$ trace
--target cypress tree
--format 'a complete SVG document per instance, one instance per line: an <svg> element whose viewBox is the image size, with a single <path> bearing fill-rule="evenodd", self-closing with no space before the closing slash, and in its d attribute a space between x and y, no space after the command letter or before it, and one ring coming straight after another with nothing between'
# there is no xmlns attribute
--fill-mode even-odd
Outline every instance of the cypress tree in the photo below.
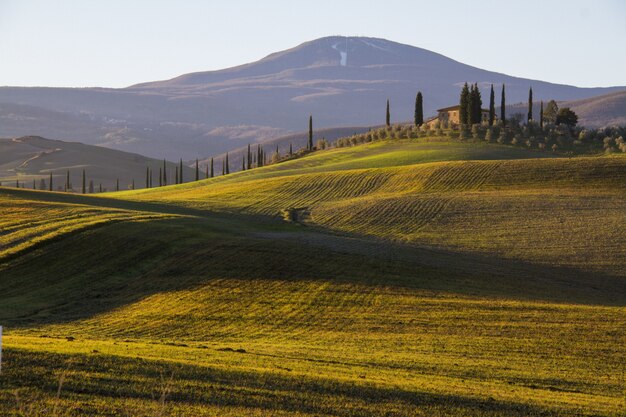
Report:
<svg viewBox="0 0 626 417"><path fill-rule="evenodd" d="M33 190L36 190L36 182L34 178L33 181Z"/></svg>
<svg viewBox="0 0 626 417"><path fill-rule="evenodd" d="M82 194L85 194L86 192L86 176L85 169L83 169L82 172Z"/></svg>
<svg viewBox="0 0 626 417"><path fill-rule="evenodd" d="M179 180L180 182L178 183L182 184L183 182L183 165L182 158L180 159L179 170L180 168Z"/></svg>
<svg viewBox="0 0 626 417"><path fill-rule="evenodd" d="M225 173L228 175L230 173L229 168L229 156L227 151L226 156L226 160L225 158L226 162Z"/></svg>
<svg viewBox="0 0 626 417"><path fill-rule="evenodd" d="M494 91L493 84L491 84L490 96L489 113L489 126L493 126L495 119L495 95Z"/></svg>
<svg viewBox="0 0 626 417"><path fill-rule="evenodd" d="M20 180L16 179L16 188L20 188L19 181Z"/></svg>
<svg viewBox="0 0 626 417"><path fill-rule="evenodd" d="M468 98L468 103L466 109L468 124L472 125L477 122L475 122L475 115L476 99L475 88L474 84L472 84L469 91Z"/></svg>
<svg viewBox="0 0 626 417"><path fill-rule="evenodd" d="M530 123L533 118L533 110L532 112L533 106L533 99L532 86L529 90L528 108L527 123Z"/></svg>
<svg viewBox="0 0 626 417"><path fill-rule="evenodd" d="M242 171L245 171L246 169L245 163L246 159L245 155L243 155L242 160Z"/></svg>
<svg viewBox="0 0 626 417"><path fill-rule="evenodd" d="M162 169L163 168L159 167L159 187L163 186L163 178Z"/></svg>
<svg viewBox="0 0 626 417"><path fill-rule="evenodd" d="M214 162L213 158L211 158L210 165L210 177L213 178L214 176Z"/></svg>
<svg viewBox="0 0 626 417"><path fill-rule="evenodd" d="M292 147L292 143L290 143L289 148L289 155L291 156L293 154Z"/></svg>
<svg viewBox="0 0 626 417"><path fill-rule="evenodd" d="M176 168L175 173L175 184L180 184L179 179L179 173L178 168Z"/></svg>
<svg viewBox="0 0 626 417"><path fill-rule="evenodd" d="M167 184L167 174L166 161L164 158L163 165L163 185L166 186Z"/></svg>
<svg viewBox="0 0 626 417"><path fill-rule="evenodd" d="M50 173L49 178L49 191L53 191L53 180L52 173Z"/></svg>
<svg viewBox="0 0 626 417"><path fill-rule="evenodd" d="M99 187L99 193L102 193L102 185L100 182Z"/></svg>
<svg viewBox="0 0 626 417"><path fill-rule="evenodd" d="M222 162L222 176L226 175L225 174L225 157Z"/></svg>
<svg viewBox="0 0 626 417"><path fill-rule="evenodd" d="M390 104L389 99L387 99L386 106L386 126L390 127Z"/></svg>
<svg viewBox="0 0 626 417"><path fill-rule="evenodd" d="M149 187L152 188L153 186L153 175L152 168L149 168Z"/></svg>
<svg viewBox="0 0 626 417"><path fill-rule="evenodd" d="M208 163L205 167L205 179L208 179L209 177L209 168Z"/></svg>
<svg viewBox="0 0 626 417"><path fill-rule="evenodd" d="M416 98L415 106L414 119L415 126L421 126L423 123L423 99L421 91L418 91Z"/></svg>
<svg viewBox="0 0 626 417"><path fill-rule="evenodd" d="M540 126L542 130L543 128L544 123L543 108L543 101L541 101L540 108Z"/></svg>
<svg viewBox="0 0 626 417"><path fill-rule="evenodd" d="M310 115L309 122L308 142L307 147L308 150L312 150L313 148L313 124L312 115Z"/></svg>
<svg viewBox="0 0 626 417"><path fill-rule="evenodd" d="M460 125L468 125L469 123L468 115L469 97L470 94L469 89L467 82L466 82L461 90L460 99L459 106L460 104L459 115Z"/></svg>
<svg viewBox="0 0 626 417"><path fill-rule="evenodd" d="M506 85L502 84L501 101L501 119L503 126L506 126L506 111L505 92L505 86Z"/></svg>
<svg viewBox="0 0 626 417"><path fill-rule="evenodd" d="M251 149L250 144L248 144L247 151L247 169L251 169L252 164L252 160Z"/></svg>
<svg viewBox="0 0 626 417"><path fill-rule="evenodd" d="M94 192L94 185L93 180L90 180L89 184L89 188L88 190L90 194L93 194Z"/></svg>
<svg viewBox="0 0 626 417"><path fill-rule="evenodd" d="M474 120L474 124L478 124L482 122L482 100L480 90L476 82L474 85L474 106L473 110Z"/></svg>
<svg viewBox="0 0 626 417"><path fill-rule="evenodd" d="M199 179L199 163L197 158L196 160L195 177L195 181L198 181Z"/></svg>
<svg viewBox="0 0 626 417"><path fill-rule="evenodd" d="M135 182L133 177L132 182L131 189L134 190L135 188Z"/></svg>
<svg viewBox="0 0 626 417"><path fill-rule="evenodd" d="M70 176L69 169L66 174L66 178L65 191L67 192L70 188Z"/></svg>

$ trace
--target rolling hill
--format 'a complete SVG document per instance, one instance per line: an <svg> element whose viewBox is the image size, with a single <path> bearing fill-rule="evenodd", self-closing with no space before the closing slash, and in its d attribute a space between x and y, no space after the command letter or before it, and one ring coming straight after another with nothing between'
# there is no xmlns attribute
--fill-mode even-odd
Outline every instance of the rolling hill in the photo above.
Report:
<svg viewBox="0 0 626 417"><path fill-rule="evenodd" d="M506 84L508 103L524 102L532 85L536 99L577 100L622 90L626 87L582 88L514 77L469 66L431 51L382 39L355 37L327 37L304 43L294 48L272 54L259 61L228 69L182 75L171 80L144 83L121 89L86 88L38 88L0 87L0 136L40 135L101 145L156 157L195 159L199 155L214 155L244 146L251 142L263 141L306 129L309 113L314 115L317 128L378 125L383 121L385 100L391 99L393 121L411 121L416 90L424 92L424 110L428 116L436 109L458 102L459 89L465 81L478 82L486 98L490 84ZM81 129L73 129L74 122Z"/></svg>
<svg viewBox="0 0 626 417"><path fill-rule="evenodd" d="M126 189L135 181L136 188L145 187L146 168L150 167L153 172L153 184L158 182L159 169L163 167L163 161L145 157L141 155L80 143L46 139L41 137L30 136L10 139L0 139L0 181L13 187L18 180L21 187L33 188L33 180L38 188L42 178L48 184L50 174L53 174L53 186L55 190L64 188L67 170L70 170L70 179L74 189L80 191L83 168L87 174L87 183L92 179L97 190L102 183L103 189L114 190L118 178L122 189ZM195 177L195 171L184 165L183 174L189 178ZM176 163L167 162L171 182L176 168Z"/></svg>
<svg viewBox="0 0 626 417"><path fill-rule="evenodd" d="M579 125L591 128L600 128L610 126L622 126L626 125L626 91L620 91L612 93L592 97L585 99L569 101L558 101L559 108L568 107L572 109L579 117ZM525 116L527 113L527 103L518 103L507 106L507 114L519 113ZM533 116L538 121L540 109L540 102L533 102Z"/></svg>
<svg viewBox="0 0 626 417"><path fill-rule="evenodd" d="M13 214L2 218L0 241L0 320L6 327L3 376L0 380L0 412L13 412L26 399L38 409L53 406L71 415L182 415L373 416L377 415L568 416L618 416L624 411L621 373L626 286L626 237L622 231L626 216L626 157L616 156L566 158L502 145L426 139L387 141L317 152L280 164L180 185L90 196L0 188L0 209ZM60 375L64 375L60 398L55 396Z"/></svg>

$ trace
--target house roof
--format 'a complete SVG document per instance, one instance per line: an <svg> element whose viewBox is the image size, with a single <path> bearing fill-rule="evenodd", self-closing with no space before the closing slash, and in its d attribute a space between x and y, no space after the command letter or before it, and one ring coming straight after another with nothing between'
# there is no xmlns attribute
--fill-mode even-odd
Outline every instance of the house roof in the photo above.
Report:
<svg viewBox="0 0 626 417"><path fill-rule="evenodd" d="M454 110L458 110L460 109L460 105L457 105L453 106L447 107L440 109L438 109L437 112L446 112ZM482 112L489 112L489 109L481 109Z"/></svg>

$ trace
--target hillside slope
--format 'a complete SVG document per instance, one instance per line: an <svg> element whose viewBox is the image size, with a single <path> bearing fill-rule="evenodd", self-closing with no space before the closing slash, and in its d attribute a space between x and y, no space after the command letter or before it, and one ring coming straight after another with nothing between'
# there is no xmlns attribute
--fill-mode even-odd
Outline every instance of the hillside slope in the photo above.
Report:
<svg viewBox="0 0 626 417"><path fill-rule="evenodd" d="M86 170L87 184L92 180L97 192L101 183L104 190L115 190L117 178L120 182L120 189L129 189L134 179L136 188L145 188L147 166L153 170L153 184L158 183L158 174L163 165L163 161L150 158L140 155L79 143L54 140L31 136L9 139L0 139L0 182L13 187L19 181L21 187L33 188L33 180L38 190L42 179L49 188L49 174L53 175L53 190L64 190L67 170L70 170L70 181L74 189L80 192L82 181L82 170ZM189 180L195 176L195 171L188 167L183 167L183 173ZM177 165L168 161L167 167L171 182Z"/></svg>
<svg viewBox="0 0 626 417"><path fill-rule="evenodd" d="M621 373L626 286L626 238L622 232L626 216L626 157L546 158L550 154L497 145L440 141L424 137L414 141L389 141L319 152L281 164L177 186L88 196L0 188L1 209L13 213L2 221L2 245L11 249L0 256L0 321L6 326L3 377L0 381L0 414L17 410L14 390L40 407L57 407L70 415L154 414L229 416L253 415L302 416L620 416L623 410ZM72 212L76 219L69 230L51 228L35 246L19 247L42 226L62 225ZM57 375L66 372L61 397L55 400Z"/></svg>

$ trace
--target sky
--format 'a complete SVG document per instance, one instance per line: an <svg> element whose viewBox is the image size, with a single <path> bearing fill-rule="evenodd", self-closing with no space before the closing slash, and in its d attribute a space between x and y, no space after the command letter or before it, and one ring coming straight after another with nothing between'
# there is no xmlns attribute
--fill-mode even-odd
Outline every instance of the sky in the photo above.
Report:
<svg viewBox="0 0 626 417"><path fill-rule="evenodd" d="M476 1L358 0L220 0L0 0L0 84L9 86L124 87L137 83L171 78L185 73L220 69L255 61L273 52L290 48L303 42L330 35L378 37L431 50L461 62L485 69L516 76L584 87L626 85L626 0L560 0Z"/></svg>

